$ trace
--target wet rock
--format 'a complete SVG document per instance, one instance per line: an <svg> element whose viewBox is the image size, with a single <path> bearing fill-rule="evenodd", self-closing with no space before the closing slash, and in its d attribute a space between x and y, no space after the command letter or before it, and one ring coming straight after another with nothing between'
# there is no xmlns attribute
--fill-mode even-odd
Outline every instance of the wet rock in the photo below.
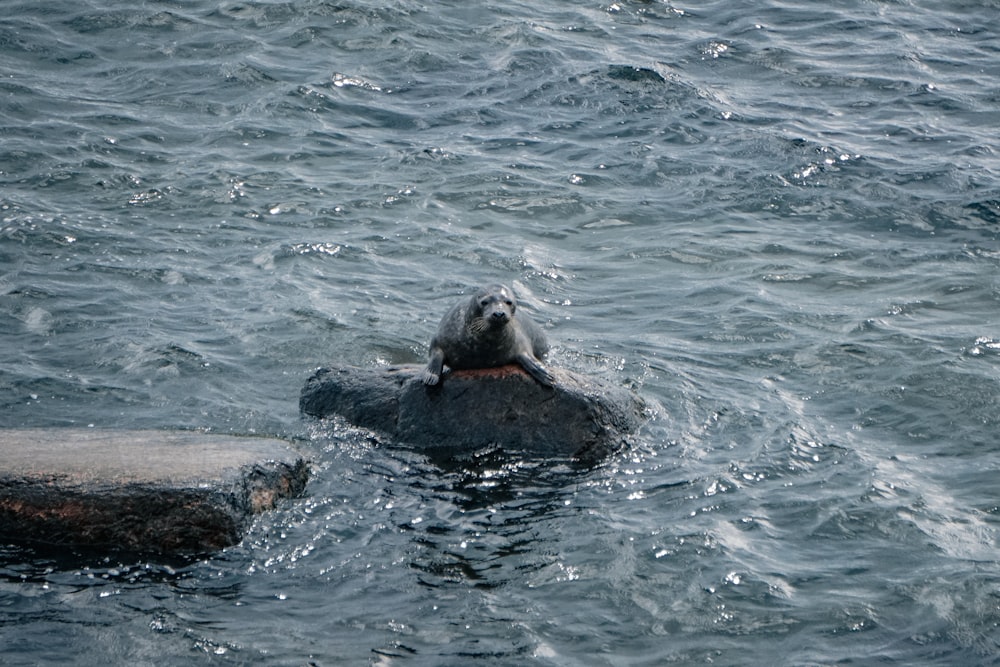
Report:
<svg viewBox="0 0 1000 667"><path fill-rule="evenodd" d="M301 412L318 418L339 415L355 425L385 434L391 439L425 449L467 454L490 445L535 456L564 457L591 460L619 448L644 420L645 406L641 399L628 390L565 370L549 368L557 380L554 388L542 386L516 364L490 369L454 371L446 375L438 386L426 387L418 377L421 365L380 368L345 367L320 369L307 381L300 398Z"/></svg>
<svg viewBox="0 0 1000 667"><path fill-rule="evenodd" d="M106 431L90 429L28 429L24 430L0 430L0 541L107 547L142 552L197 553L224 548L240 541L254 514L274 507L280 499L301 494L309 474L307 463L282 440L168 431Z"/></svg>

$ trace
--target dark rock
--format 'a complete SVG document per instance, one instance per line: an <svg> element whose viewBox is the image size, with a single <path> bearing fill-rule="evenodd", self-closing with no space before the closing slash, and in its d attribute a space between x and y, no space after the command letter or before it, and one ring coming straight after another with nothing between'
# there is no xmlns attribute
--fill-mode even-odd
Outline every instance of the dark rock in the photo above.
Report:
<svg viewBox="0 0 1000 667"><path fill-rule="evenodd" d="M613 65L608 67L607 74L611 79L627 81L630 82L663 84L666 80L659 73L654 70L642 67L626 65Z"/></svg>
<svg viewBox="0 0 1000 667"><path fill-rule="evenodd" d="M539 456L593 459L617 449L644 420L645 404L635 394L621 387L561 369L550 369L558 383L552 388L542 386L516 364L490 369L454 371L444 376L440 385L428 388L419 380L420 365L379 368L344 367L318 370L307 382L300 397L300 410L316 418L338 415L355 425L377 431L394 440L421 448L471 453L488 445Z"/></svg>
<svg viewBox="0 0 1000 667"><path fill-rule="evenodd" d="M109 547L141 552L196 553L219 549L239 542L254 514L274 507L279 500L302 493L308 476L308 464L282 440L166 431L105 431L90 429L31 429L23 430L0 430L0 540Z"/></svg>

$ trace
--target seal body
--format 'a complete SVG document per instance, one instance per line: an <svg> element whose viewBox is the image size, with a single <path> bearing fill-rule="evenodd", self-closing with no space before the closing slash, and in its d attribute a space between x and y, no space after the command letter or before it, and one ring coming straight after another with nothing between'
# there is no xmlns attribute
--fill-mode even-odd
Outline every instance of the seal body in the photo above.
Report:
<svg viewBox="0 0 1000 667"><path fill-rule="evenodd" d="M445 365L454 370L496 367L517 362L537 381L546 386L553 386L554 379L539 359L548 352L548 344L541 328L525 314L517 312L517 304L513 292L504 285L491 285L479 289L471 298L457 304L444 316L430 345L430 360L420 376L426 385L437 385Z"/></svg>

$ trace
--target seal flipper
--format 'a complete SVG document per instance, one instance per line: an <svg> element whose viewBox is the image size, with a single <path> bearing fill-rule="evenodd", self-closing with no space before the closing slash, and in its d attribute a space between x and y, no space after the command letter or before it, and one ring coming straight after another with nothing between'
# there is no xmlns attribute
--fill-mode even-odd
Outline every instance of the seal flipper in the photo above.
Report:
<svg viewBox="0 0 1000 667"><path fill-rule="evenodd" d="M426 368L420 374L421 379L425 385L432 386L438 383L443 370L444 358L444 351L439 347L434 347L431 351L430 359Z"/></svg>
<svg viewBox="0 0 1000 667"><path fill-rule="evenodd" d="M555 379L551 374L537 359L530 355L526 354L521 354L516 357L516 361L533 377L544 386L551 387L555 384Z"/></svg>

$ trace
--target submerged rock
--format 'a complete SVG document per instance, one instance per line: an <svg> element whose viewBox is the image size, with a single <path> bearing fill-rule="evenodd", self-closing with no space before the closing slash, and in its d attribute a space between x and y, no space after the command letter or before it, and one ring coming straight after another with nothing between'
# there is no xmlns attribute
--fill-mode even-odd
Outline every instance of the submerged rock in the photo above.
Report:
<svg viewBox="0 0 1000 667"><path fill-rule="evenodd" d="M143 552L196 553L220 549L240 541L253 515L275 506L280 499L300 495L309 476L306 461L282 440L168 431L107 431L88 429L0 430L0 540L117 548Z"/></svg>
<svg viewBox="0 0 1000 667"><path fill-rule="evenodd" d="M338 415L358 426L380 432L391 439L424 449L466 454L491 445L530 455L594 460L622 446L630 434L644 421L645 405L640 398L628 390L562 369L550 369L556 380L556 387L543 387L516 364L487 369L454 371L443 377L440 385L429 387L420 382L421 365L378 368L345 367L320 369L307 381L300 398L300 408L305 414L320 418Z"/></svg>

